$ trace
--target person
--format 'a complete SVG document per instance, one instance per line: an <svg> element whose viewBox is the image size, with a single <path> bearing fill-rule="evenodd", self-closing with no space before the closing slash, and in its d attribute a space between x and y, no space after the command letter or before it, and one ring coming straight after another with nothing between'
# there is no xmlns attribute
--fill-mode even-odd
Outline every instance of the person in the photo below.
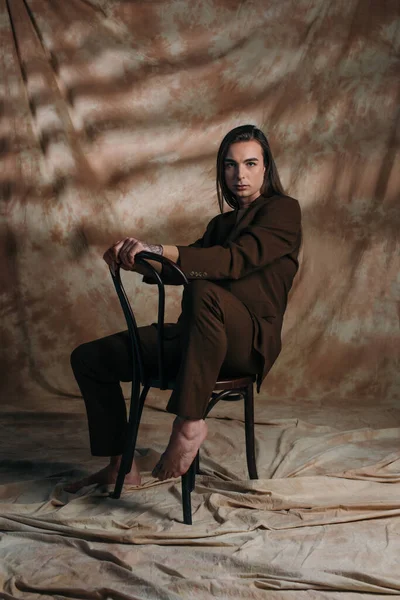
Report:
<svg viewBox="0 0 400 600"><path fill-rule="evenodd" d="M281 329L289 291L298 268L298 255L301 242L301 213L298 201L285 194L266 137L261 130L252 125L243 125L231 130L223 139L217 155L217 191L220 213L210 221L202 238L187 246L150 244L135 237L127 237L113 244L104 254L104 260L114 270L117 265L126 270L144 271L135 262L135 255L144 250L161 254L178 264L189 280L182 299L182 312L176 324L171 324L165 328L165 353L168 370L176 376L176 385L168 402L167 411L176 415L167 447L153 471L153 476L161 480L182 475L186 472L207 435L207 426L204 419L205 409L219 375L257 374L257 390L279 354L281 347ZM86 405L92 455L109 457L109 462L103 469L66 487L68 492L75 492L88 484L115 484L121 459L127 411L119 382L131 380L131 358L128 332L124 331L80 346L71 354L71 364ZM156 369L156 329L153 325L139 328L146 370ZM140 474L134 461L130 474L126 474L125 483L140 485ZM224 202L233 210L224 213ZM162 268L154 261L155 268Z"/></svg>

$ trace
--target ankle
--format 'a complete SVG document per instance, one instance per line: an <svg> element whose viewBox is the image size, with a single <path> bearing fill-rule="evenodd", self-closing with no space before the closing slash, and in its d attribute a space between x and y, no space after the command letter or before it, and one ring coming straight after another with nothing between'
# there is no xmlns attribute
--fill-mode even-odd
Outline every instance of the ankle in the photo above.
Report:
<svg viewBox="0 0 400 600"><path fill-rule="evenodd" d="M197 420L185 419L178 417L174 424L174 428L178 430L187 440L192 440L198 437L200 433L206 425L205 420L201 419Z"/></svg>
<svg viewBox="0 0 400 600"><path fill-rule="evenodd" d="M112 470L118 469L121 463L122 457L122 455L118 455L116 456L112 456L110 457L109 466Z"/></svg>

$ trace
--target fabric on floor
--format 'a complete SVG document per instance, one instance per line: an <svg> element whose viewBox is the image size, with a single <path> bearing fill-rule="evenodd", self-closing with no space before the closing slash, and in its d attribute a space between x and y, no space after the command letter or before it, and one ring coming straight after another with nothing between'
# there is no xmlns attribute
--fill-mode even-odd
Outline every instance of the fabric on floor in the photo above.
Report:
<svg viewBox="0 0 400 600"><path fill-rule="evenodd" d="M166 398L152 397L144 413L136 457L144 478L140 487L126 486L119 501L109 497L112 486L88 486L75 495L64 492L62 484L102 466L102 459L88 459L85 417L76 401L72 414L53 410L49 403L42 412L3 412L2 449L10 458L1 465L0 527L3 532L0 543L1 586L5 598L55 597L60 598L308 598L359 598L400 596L400 452L399 448L400 428L393 425L400 417L398 408L352 407L345 415L337 414L327 426L324 412L314 413L304 403L296 408L302 412L302 419L285 416L282 411L293 412L295 407L262 399L256 408L257 460L260 480L246 479L242 405L220 404L209 419L209 434L201 453L202 475L198 476L192 498L193 526L185 526L182 521L180 479L160 483L151 478L151 470L167 443L172 417L161 410Z"/></svg>
<svg viewBox="0 0 400 600"><path fill-rule="evenodd" d="M248 0L148 1L95 0L0 0L0 232L1 341L0 346L0 599L231 599L314 600L400 597L399 519L400 501L399 303L400 297L399 214L399 82L400 8L398 0ZM75 496L63 492L62 485L103 465L90 456L83 406L69 366L69 353L80 343L124 328L123 318L102 254L111 243L130 233L152 243L188 244L198 238L218 210L215 193L215 158L220 141L231 127L253 122L267 133L286 190L302 204L304 232L301 267L291 292L283 329L283 351L255 399L258 481L247 480L241 404L222 404L213 409L193 501L194 526L182 525L179 481L155 482L149 474L168 440L172 417L164 412L166 394L150 395L140 432L137 459L143 473L143 486L126 488L120 500L111 500L105 487L90 487ZM157 292L134 275L124 276L140 325L155 321ZM181 290L168 289L168 319L178 316Z"/></svg>

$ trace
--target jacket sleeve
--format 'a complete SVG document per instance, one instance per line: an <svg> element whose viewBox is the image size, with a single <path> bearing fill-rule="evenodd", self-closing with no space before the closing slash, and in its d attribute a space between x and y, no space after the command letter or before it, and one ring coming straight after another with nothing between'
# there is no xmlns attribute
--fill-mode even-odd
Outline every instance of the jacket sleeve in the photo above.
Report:
<svg viewBox="0 0 400 600"><path fill-rule="evenodd" d="M301 215L299 203L295 199L284 196L278 196L271 202L267 203L259 210L250 224L242 230L237 238L223 246L219 245L208 247L192 247L178 246L180 267L189 279L202 279L216 280L231 279L236 280L268 265L281 257L291 253L298 246L301 233Z"/></svg>
<svg viewBox="0 0 400 600"><path fill-rule="evenodd" d="M189 245L184 248L203 248L204 243L210 235L213 228L216 217L214 217L209 223L202 237L197 240ZM163 266L161 274L164 284L169 285L180 285L182 284L181 280L177 281L176 273L169 271ZM151 284L156 284L155 278L154 280L152 276L144 276L142 280L144 283ZM178 266L180 266L180 262L178 258Z"/></svg>

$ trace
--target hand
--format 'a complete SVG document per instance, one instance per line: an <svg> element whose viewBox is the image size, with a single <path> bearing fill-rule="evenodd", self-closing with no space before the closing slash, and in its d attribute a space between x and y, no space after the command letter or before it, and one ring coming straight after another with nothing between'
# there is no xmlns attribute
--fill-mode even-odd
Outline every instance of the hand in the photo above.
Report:
<svg viewBox="0 0 400 600"><path fill-rule="evenodd" d="M125 270L134 270L135 255L144 250L163 255L163 247L160 245L150 245L140 241L133 237L129 237L117 242L107 250L103 256L103 258L107 264L111 267L114 273L117 266L118 265Z"/></svg>
<svg viewBox="0 0 400 600"><path fill-rule="evenodd" d="M135 258L136 254L146 249L146 245L137 239L132 237L128 237L123 240L119 248L118 256L117 260L121 267L125 270L132 270L134 266Z"/></svg>
<svg viewBox="0 0 400 600"><path fill-rule="evenodd" d="M115 275L116 269L119 263L118 256L119 250L122 246L124 240L119 240L112 245L103 255L103 259L111 269L113 274Z"/></svg>
<svg viewBox="0 0 400 600"><path fill-rule="evenodd" d="M119 266L125 270L132 270L134 263L134 259L136 254L144 249L144 245L138 240L132 237L128 237L115 243L107 250L103 256L103 258L107 264L111 267L114 272L118 264Z"/></svg>

